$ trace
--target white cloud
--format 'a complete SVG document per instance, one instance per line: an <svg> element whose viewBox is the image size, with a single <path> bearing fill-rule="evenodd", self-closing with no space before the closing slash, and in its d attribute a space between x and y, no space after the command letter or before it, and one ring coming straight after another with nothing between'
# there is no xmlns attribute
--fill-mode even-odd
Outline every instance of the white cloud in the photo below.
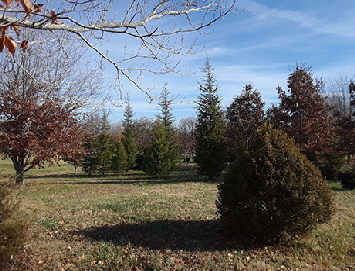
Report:
<svg viewBox="0 0 355 271"><path fill-rule="evenodd" d="M351 5L345 14L343 9L341 13L336 12L337 8L341 5L341 1L333 2L333 6L327 6L328 9L318 8L314 15L311 15L312 11L303 12L291 10L285 10L277 8L270 8L265 5L260 4L253 0L248 0L240 2L245 6L245 8L252 13L254 22L260 24L277 24L279 28L282 28L284 23L293 22L316 33L325 34L329 34L340 37L355 38L355 29L353 26L355 22L355 19L353 15L355 10Z"/></svg>
<svg viewBox="0 0 355 271"><path fill-rule="evenodd" d="M275 64L255 66L257 65L232 65L220 67L216 67L215 74L217 78L217 83L221 86L220 90L220 94L223 98L223 104L226 106L230 104L234 97L240 94L245 85L251 83L254 87L260 91L263 100L270 106L271 103L277 103L277 96L276 87L280 85L281 87L285 88L288 75L288 64L277 63Z"/></svg>

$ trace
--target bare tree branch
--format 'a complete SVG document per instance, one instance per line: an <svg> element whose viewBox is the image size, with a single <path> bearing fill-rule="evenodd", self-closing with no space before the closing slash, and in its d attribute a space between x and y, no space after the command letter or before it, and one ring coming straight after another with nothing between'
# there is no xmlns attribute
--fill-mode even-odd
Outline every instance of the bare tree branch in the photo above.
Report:
<svg viewBox="0 0 355 271"><path fill-rule="evenodd" d="M94 0L63 0L54 4L47 0L43 7L38 5L27 6L23 4L15 8L10 4L0 12L0 39L10 38L6 40L9 46L14 46L11 41L11 31L18 31L18 27L25 28L39 29L45 31L65 31L73 34L87 47L94 51L101 58L109 63L134 86L149 96L149 91L142 87L138 80L142 72L157 74L177 73L183 75L178 68L182 56L195 53L195 38L190 44L185 44L184 34L195 32L199 35L202 30L229 14L235 11L236 0L130 0L122 1L118 4L111 0L98 1ZM112 35L123 34L119 42L123 53L127 47L126 43L128 39L133 39L134 45L130 55L126 55L117 59L112 59L102 48L102 43L108 41ZM38 42L34 36L28 43ZM137 67L138 59L142 63ZM138 73L137 78L131 72ZM14 53L14 49L10 53Z"/></svg>

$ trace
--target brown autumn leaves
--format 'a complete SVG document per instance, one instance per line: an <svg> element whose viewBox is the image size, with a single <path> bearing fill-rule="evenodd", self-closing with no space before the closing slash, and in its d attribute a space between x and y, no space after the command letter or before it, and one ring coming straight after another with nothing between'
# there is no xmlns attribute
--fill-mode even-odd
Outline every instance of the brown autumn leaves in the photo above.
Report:
<svg viewBox="0 0 355 271"><path fill-rule="evenodd" d="M17 43L11 35L11 30L15 32L18 38L20 34L20 26L13 23L8 22L4 14L0 20L0 52L4 52L3 51L5 47L8 49L9 55L14 55L17 48ZM19 6L23 8L24 18L28 18L34 13L38 13L42 11L43 4L34 4L29 0L2 0L0 1L6 5L0 4L0 10L5 10L10 9L14 6ZM55 11L51 11L49 16L52 24L63 24L57 18ZM21 42L20 48L25 51L28 47L28 39Z"/></svg>

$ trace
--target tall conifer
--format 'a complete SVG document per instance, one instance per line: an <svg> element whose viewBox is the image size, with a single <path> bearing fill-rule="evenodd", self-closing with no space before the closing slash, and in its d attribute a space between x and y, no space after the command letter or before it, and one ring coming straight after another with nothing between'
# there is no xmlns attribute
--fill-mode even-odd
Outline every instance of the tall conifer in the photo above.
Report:
<svg viewBox="0 0 355 271"><path fill-rule="evenodd" d="M173 133L173 124L175 120L175 119L172 113L172 109L171 105L174 100L173 98L169 99L170 92L169 92L167 88L167 84L164 84L163 89L161 93L159 98L160 100L159 104L160 108L160 114L157 115L157 118L158 122L162 123L164 127L167 131L169 133Z"/></svg>
<svg viewBox="0 0 355 271"><path fill-rule="evenodd" d="M180 154L179 151L179 147L177 141L176 132L173 126L174 118L171 105L174 99L169 99L170 92L168 91L166 83L162 91L159 104L160 108L160 114L158 114L156 124L153 128L153 135L150 146L144 151L143 167L144 171L153 176L158 176L156 177L167 175L176 168Z"/></svg>
<svg viewBox="0 0 355 271"><path fill-rule="evenodd" d="M162 124L157 122L153 129L153 134L150 145L146 148L144 152L143 165L143 171L147 173L152 176L159 177L167 175L173 170L174 170L177 164L177 147L174 142L172 142L169 140L167 131Z"/></svg>
<svg viewBox="0 0 355 271"><path fill-rule="evenodd" d="M127 155L125 147L121 138L118 138L116 142L114 142L113 150L112 161L111 167L114 172L118 173L122 173L126 171L127 170L128 162Z"/></svg>
<svg viewBox="0 0 355 271"><path fill-rule="evenodd" d="M127 170L132 169L137 166L137 161L138 149L136 141L134 136L135 136L134 130L133 119L134 113L132 107L131 108L129 97L127 97L127 104L125 108L124 115L123 125L124 129L122 141L124 145L126 154L127 164L126 168Z"/></svg>
<svg viewBox="0 0 355 271"><path fill-rule="evenodd" d="M202 84L200 84L200 89L201 93L198 98L196 135L196 161L198 165L200 173L207 176L211 179L220 174L224 170L226 163L226 150L224 134L225 134L226 128L223 111L221 108L221 99L217 92L219 87L215 84L216 80L212 72L212 68L208 58L202 71L206 74Z"/></svg>

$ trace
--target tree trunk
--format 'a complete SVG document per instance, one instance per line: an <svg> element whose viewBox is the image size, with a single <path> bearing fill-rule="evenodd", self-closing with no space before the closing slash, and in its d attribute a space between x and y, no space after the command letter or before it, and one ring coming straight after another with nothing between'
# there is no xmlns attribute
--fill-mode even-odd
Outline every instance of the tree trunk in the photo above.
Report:
<svg viewBox="0 0 355 271"><path fill-rule="evenodd" d="M20 159L16 158L12 158L11 160L12 160L14 167L14 168L16 172L16 184L24 185L24 178L25 166L22 160L21 162Z"/></svg>
<svg viewBox="0 0 355 271"><path fill-rule="evenodd" d="M23 171L21 172L16 172L16 184L18 184L23 185L24 183L24 173Z"/></svg>

